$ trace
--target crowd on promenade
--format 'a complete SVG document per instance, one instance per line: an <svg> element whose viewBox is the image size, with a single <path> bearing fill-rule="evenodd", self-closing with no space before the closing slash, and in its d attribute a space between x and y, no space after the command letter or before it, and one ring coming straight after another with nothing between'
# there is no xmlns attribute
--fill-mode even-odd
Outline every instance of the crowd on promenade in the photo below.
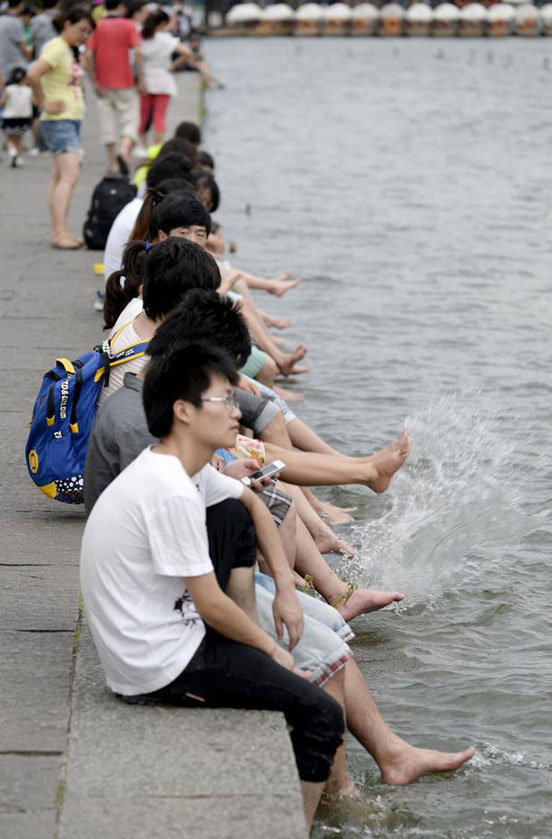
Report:
<svg viewBox="0 0 552 839"><path fill-rule="evenodd" d="M384 782L403 785L427 773L454 770L472 757L474 749L453 753L417 748L399 737L384 722L355 658L351 621L403 599L403 593L359 588L330 569L326 553L352 554L332 526L350 520L349 511L321 501L310 487L356 483L382 494L409 456L411 443L406 431L382 450L355 458L337 450L295 413L284 379L304 373L305 345L287 349L281 335L289 323L266 314L259 304L260 291L289 299L299 281L286 274L266 278L235 264L222 227L212 219L221 199L215 158L203 147L200 126L181 121L168 140L159 121L143 160L132 156L136 136L129 137L128 101L114 94L117 134L105 134L108 167L136 181L137 193L114 218L104 252L105 287L103 332L112 361L88 441L83 490L87 519L81 551L81 584L86 614L110 690L129 703L166 703L184 706L282 710L288 720L309 826L323 792L329 801L360 795L347 771L345 728L355 737L378 764ZM144 81L144 51L129 9L118 3L109 14L96 24L89 12L75 8L57 23L60 33L46 43L37 61L25 72L37 105L49 117L67 116L43 135L54 158L54 176L49 195L53 246L77 247L64 223L71 194L66 185L78 177L78 131L83 110L66 113L78 103L81 110L79 47L87 44L89 71L99 90L100 125L109 106L101 70L103 33L109 26L131 32L119 70L137 79L136 92ZM207 83L213 82L208 66L197 56L193 60ZM175 25L167 10L153 10L154 20ZM174 55L190 58L171 43Z"/></svg>

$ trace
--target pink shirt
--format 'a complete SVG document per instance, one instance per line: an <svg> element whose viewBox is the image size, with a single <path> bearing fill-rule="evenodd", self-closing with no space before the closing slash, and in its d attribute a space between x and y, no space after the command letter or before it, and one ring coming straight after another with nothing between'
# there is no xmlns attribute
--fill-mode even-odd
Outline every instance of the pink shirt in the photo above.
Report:
<svg viewBox="0 0 552 839"><path fill-rule="evenodd" d="M139 46L141 39L135 25L131 20L124 18L107 16L98 22L96 28L87 43L88 48L95 52L95 67L96 79L99 87L109 89L126 89L135 87L135 81L129 59L129 49Z"/></svg>

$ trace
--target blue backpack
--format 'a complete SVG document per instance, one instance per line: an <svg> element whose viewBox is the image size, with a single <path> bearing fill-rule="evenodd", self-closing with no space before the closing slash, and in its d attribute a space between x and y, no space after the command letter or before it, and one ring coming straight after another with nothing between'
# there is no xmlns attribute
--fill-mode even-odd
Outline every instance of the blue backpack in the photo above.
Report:
<svg viewBox="0 0 552 839"><path fill-rule="evenodd" d="M101 388L108 386L111 368L144 355L147 348L147 342L130 345L115 354L111 353L109 341L105 341L103 345L85 353L72 362L65 358L56 359L56 365L45 374L34 405L26 447L26 462L32 480L46 496L59 501L72 504L83 504L83 473L90 432L94 421Z"/></svg>

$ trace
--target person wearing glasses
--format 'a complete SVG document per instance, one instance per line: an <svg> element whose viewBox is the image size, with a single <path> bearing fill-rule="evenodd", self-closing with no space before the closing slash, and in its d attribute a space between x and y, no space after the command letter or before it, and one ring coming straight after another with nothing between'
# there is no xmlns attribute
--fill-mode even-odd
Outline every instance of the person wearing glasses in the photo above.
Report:
<svg viewBox="0 0 552 839"><path fill-rule="evenodd" d="M209 464L217 447L233 445L241 413L233 404L232 386L238 381L232 360L217 348L194 344L149 361L143 388L143 403L150 433L160 441L147 449L113 481L96 502L84 531L81 554L81 585L87 618L110 690L130 702L148 702L205 708L220 707L282 711L292 730L290 735L302 788L306 816L309 828L344 734L343 712L338 702L299 674L290 651L303 635L303 616L294 588L294 580L269 512L248 487L215 471ZM277 626L288 629L289 649L284 649L260 627L256 613L254 579L257 540L278 586L273 608ZM206 523L208 511L221 519L217 544L209 543Z"/></svg>

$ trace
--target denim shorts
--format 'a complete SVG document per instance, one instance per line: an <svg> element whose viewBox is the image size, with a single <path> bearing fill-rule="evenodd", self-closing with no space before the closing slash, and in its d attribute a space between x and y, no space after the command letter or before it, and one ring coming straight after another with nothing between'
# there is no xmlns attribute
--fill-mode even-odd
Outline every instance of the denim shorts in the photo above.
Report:
<svg viewBox="0 0 552 839"><path fill-rule="evenodd" d="M58 120L42 120L40 124L40 132L45 144L50 152L55 156L65 153L79 153L81 149L80 137L81 121L70 119L60 119Z"/></svg>

